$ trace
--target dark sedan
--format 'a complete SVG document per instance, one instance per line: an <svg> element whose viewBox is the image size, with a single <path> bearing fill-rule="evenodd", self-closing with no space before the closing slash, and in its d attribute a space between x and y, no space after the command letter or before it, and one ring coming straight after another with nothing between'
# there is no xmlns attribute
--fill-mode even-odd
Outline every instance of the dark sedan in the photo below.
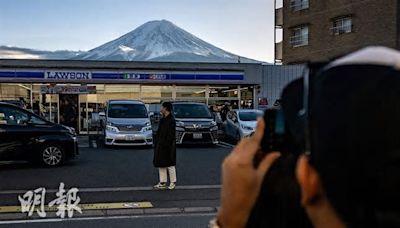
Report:
<svg viewBox="0 0 400 228"><path fill-rule="evenodd" d="M0 102L0 161L8 161L21 160L38 161L47 166L56 166L60 165L66 160L74 158L78 155L77 137L74 129L72 128L50 122L24 109L14 105Z"/></svg>

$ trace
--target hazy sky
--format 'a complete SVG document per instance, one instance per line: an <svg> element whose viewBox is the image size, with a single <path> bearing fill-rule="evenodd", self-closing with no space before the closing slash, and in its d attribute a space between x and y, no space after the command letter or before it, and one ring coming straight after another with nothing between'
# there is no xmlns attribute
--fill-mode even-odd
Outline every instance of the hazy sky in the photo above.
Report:
<svg viewBox="0 0 400 228"><path fill-rule="evenodd" d="M0 0L0 45L14 46L46 50L89 50L125 34L148 21L166 19L189 32L206 41L229 52L254 59L273 62L273 16L274 0L141 0L7 0Z"/></svg>

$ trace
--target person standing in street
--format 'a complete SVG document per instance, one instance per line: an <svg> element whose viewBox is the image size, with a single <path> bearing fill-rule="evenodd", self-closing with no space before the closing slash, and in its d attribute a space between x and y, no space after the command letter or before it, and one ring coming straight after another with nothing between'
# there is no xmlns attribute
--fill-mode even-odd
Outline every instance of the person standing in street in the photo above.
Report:
<svg viewBox="0 0 400 228"><path fill-rule="evenodd" d="M227 115L230 110L229 106L228 108L229 103L227 101L221 110L221 117L223 122L227 120L226 119Z"/></svg>
<svg viewBox="0 0 400 228"><path fill-rule="evenodd" d="M175 189L177 179L176 176L176 134L176 126L175 119L172 113L172 103L168 102L163 102L161 109L161 113L163 117L160 120L156 136L153 163L155 167L159 169L159 183L154 186L155 189L168 189L172 190ZM167 174L169 174L170 183L167 187Z"/></svg>

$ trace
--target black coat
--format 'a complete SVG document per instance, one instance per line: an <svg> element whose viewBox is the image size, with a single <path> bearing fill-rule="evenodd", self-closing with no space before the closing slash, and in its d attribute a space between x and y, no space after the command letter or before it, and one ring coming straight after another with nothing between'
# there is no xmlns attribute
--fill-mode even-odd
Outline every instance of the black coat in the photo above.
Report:
<svg viewBox="0 0 400 228"><path fill-rule="evenodd" d="M165 167L176 166L176 131L175 126L176 128L175 118L170 113L167 117L160 119L158 130L156 136L153 163L155 167Z"/></svg>

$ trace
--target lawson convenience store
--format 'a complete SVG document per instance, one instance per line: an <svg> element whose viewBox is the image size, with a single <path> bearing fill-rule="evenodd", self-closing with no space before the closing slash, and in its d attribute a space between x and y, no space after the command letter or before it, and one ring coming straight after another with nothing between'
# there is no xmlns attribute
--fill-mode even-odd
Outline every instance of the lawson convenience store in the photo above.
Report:
<svg viewBox="0 0 400 228"><path fill-rule="evenodd" d="M257 91L262 83L263 68L262 64L226 64L204 63L171 63L149 62L117 62L83 61L43 60L0 60L0 101L24 101L27 107L51 121L58 123L63 123L63 107L68 104L73 105L76 113L76 129L82 134L94 131L90 123L97 113L103 111L104 103L112 99L134 99L141 100L146 103L151 111L158 111L156 107L166 100L180 100L201 102L219 107L226 103L238 108L257 108Z"/></svg>

